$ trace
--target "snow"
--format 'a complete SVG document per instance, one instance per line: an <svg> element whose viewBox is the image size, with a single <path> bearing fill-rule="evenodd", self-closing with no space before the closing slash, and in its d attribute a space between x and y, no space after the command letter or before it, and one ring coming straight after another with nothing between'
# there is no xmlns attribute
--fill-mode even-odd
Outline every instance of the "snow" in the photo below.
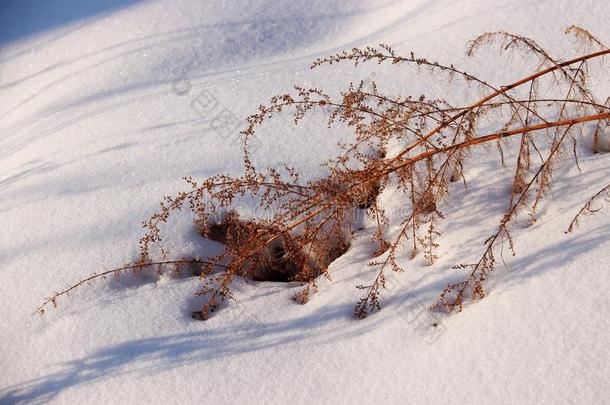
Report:
<svg viewBox="0 0 610 405"><path fill-rule="evenodd" d="M236 299L205 323L192 320L197 278L105 281L80 289L43 317L31 313L51 292L101 270L119 266L136 257L142 221L155 211L162 196L185 188L181 176L203 177L220 172L238 174L243 168L236 133L215 132L213 122L220 112L239 121L272 95L290 90L293 84L313 85L336 91L375 72L375 80L395 91L416 95L442 92L445 83L418 83L409 72L364 66L362 70L340 65L317 72L308 70L313 59L352 47L384 43L475 71L491 81L512 79L531 69L516 58L487 66L464 57L464 43L482 32L502 29L534 38L562 58L573 54L562 31L571 24L584 26L609 43L608 6L605 0L568 1L440 0L299 1L285 0L187 1L88 0L39 2L8 0L0 4L0 253L2 314L0 318L0 403L363 403L605 403L610 392L608 335L610 239L608 210L586 220L574 235L563 233L584 200L607 183L610 154L581 155L582 173L567 164L538 223L515 234L517 257L507 257L507 268L499 267L490 282L489 296L448 318L425 310L447 283L459 276L450 266L474 258L499 219L509 174L482 150L478 164L468 169L469 189L457 185L451 195L469 197L467 206L448 202L438 263L431 267L418 260L404 264L408 271L391 276L391 291L384 292L381 312L360 322L351 316L360 293L354 286L371 281L366 233L358 236L349 252L332 265L333 282L322 282L321 291L304 307L289 300L299 286L240 281L235 285ZM291 163L312 178L320 173L319 163L337 151L336 142L349 134L312 123L296 129L280 119L258 135L255 164ZM193 235L187 214L173 221L169 249L178 256L198 251L204 243ZM608 93L608 80L597 89Z"/></svg>

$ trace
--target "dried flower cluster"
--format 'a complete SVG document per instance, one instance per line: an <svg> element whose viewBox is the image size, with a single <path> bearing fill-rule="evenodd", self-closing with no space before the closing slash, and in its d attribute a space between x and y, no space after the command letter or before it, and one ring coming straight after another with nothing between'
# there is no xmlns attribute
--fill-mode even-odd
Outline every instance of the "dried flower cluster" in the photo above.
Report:
<svg viewBox="0 0 610 405"><path fill-rule="evenodd" d="M540 64L533 73L509 85L496 86L452 65L444 65L415 55L401 56L387 45L347 51L315 61L312 68L341 63L388 63L399 66L414 66L414 70L446 79L450 90L474 88L486 95L466 106L453 106L444 99L422 96L390 97L379 92L377 85L352 84L335 99L320 89L296 87L293 93L276 96L250 116L243 137L245 171L241 177L218 175L202 181L186 178L190 190L164 200L159 211L144 223L146 233L140 242L140 258L135 264L91 277L87 280L128 270L138 271L151 266L198 267L203 286L197 294L207 297L206 304L192 315L203 320L231 295L231 282L238 276L259 280L298 281L305 283L294 299L304 304L316 290L319 275L329 276L329 264L348 249L354 229L353 215L365 211L374 224L375 258L368 264L377 271L371 284L358 286L365 294L356 304L355 315L361 318L380 308L380 297L388 271L402 272L403 255L413 258L421 254L431 265L437 258L439 223L445 219L440 208L453 182L466 180L464 174L472 149L484 145L495 145L503 165L514 168L511 191L497 228L485 242L484 251L476 263L455 265L455 269L468 270L462 281L448 285L432 308L450 312L461 309L466 301L485 296L484 282L497 264L495 252L504 245L514 254L511 226L519 215L526 215L534 222L541 202L549 192L558 163L573 153L576 160L575 144L583 138L584 123L595 123L594 142L607 131L610 120L610 100L599 101L591 91L588 80L592 75L590 61L610 54L610 50L586 30L574 26L567 29L588 52L565 62L554 58L533 40L504 32L485 33L469 43L467 54L473 57L481 48L497 44L505 51L516 52L536 60ZM251 161L248 146L255 133L265 121L287 111L293 115L295 125L307 118L309 111L325 110L329 126L340 124L353 128L354 141L343 146L341 155L324 163L328 174L319 180L303 181L292 167L257 169ZM171 261L162 244L161 227L172 213L188 205L202 236L225 243L225 251L217 257ZM410 208L396 225L387 214L377 195L390 188L402 193ZM274 214L268 219L244 219L230 209L242 198L255 199L261 208ZM609 184L589 200L570 226L571 232L581 216L595 211L594 203L610 196ZM518 146L518 153L509 162L504 152L509 142ZM56 294L42 305L40 311L77 286ZM389 155L389 144L402 146L401 151Z"/></svg>

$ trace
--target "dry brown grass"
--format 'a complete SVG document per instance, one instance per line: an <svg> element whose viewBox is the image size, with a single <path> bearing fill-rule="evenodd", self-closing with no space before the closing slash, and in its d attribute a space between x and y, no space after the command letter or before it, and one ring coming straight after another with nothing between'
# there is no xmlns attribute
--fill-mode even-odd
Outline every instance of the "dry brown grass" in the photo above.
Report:
<svg viewBox="0 0 610 405"><path fill-rule="evenodd" d="M432 308L450 312L461 309L466 299L478 299L485 295L484 283L496 265L495 250L506 245L514 255L511 226L518 215L527 215L534 221L541 201L550 190L558 162L567 160L572 152L577 165L575 144L582 139L586 122L597 123L594 139L607 130L610 114L607 94L601 103L590 89L589 78L596 75L589 61L604 59L610 52L596 37L580 27L570 27L566 32L575 36L587 53L566 61L555 59L533 40L504 32L485 33L469 43L467 53L472 57L483 47L499 45L503 50L527 55L538 63L538 69L510 85L497 86L451 65L444 65L415 55L401 56L386 45L342 52L314 62L312 68L339 63L376 63L415 67L417 71L447 79L449 93L473 87L486 95L465 106L452 106L444 98L410 97L390 97L380 93L375 83L367 91L362 83L352 84L336 100L320 89L296 87L293 93L276 96L250 116L243 137L245 172L240 176L217 175L202 181L187 178L189 190L164 199L158 212L144 223L146 232L140 242L140 257L136 264L111 271L116 275L123 271L137 271L160 262L178 267L189 265L189 260L171 261L162 243L161 227L175 211L188 205L203 236L223 242L226 248L219 256L194 261L201 269L202 288L196 294L207 297L206 304L192 315L198 319L206 319L222 301L231 297L231 284L236 276L253 278L301 281L305 284L294 299L304 304L316 290L319 276L329 276L328 265L348 248L354 210L364 210L375 222L375 256L369 264L378 270L372 284L357 287L365 292L354 308L360 319L381 308L380 297L387 271L403 272L399 256L407 248L411 258L421 255L432 264L437 258L439 223L445 219L440 209L453 181L466 181L464 174L472 149L487 145L496 146L503 165L514 167L511 191L497 228L486 241L481 257L476 263L455 266L468 271L464 279L445 288ZM248 145L258 128L268 120L287 111L293 114L295 125L309 117L308 112L317 109L326 111L329 126L345 123L353 129L354 142L343 146L343 154L325 163L329 175L316 181L302 181L294 168L287 167L258 170L251 162ZM387 230L391 222L377 196L389 186L399 190L409 202L410 210L399 221L399 231L386 241ZM256 199L261 208L275 213L268 221L243 220L231 213L216 224L212 217L230 208L243 196ZM570 227L571 232L579 216L596 211L592 203L608 196L609 184L588 201ZM518 152L514 161L507 161L504 152L508 139L518 141ZM400 152L388 157L385 152L390 141L405 145ZM39 309L42 313L46 306L82 283L49 298ZM492 124L498 129L488 134L483 131ZM88 281L111 272L92 276Z"/></svg>

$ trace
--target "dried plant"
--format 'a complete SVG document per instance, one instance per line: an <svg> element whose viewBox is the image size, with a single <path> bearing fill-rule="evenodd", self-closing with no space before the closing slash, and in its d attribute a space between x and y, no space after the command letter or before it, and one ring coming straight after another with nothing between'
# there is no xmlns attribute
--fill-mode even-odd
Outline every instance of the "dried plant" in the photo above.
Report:
<svg viewBox="0 0 610 405"><path fill-rule="evenodd" d="M199 266L202 288L196 293L208 299L192 316L204 320L225 300L231 297L231 284L236 276L260 280L301 281L304 287L293 298L304 304L317 289L320 275L329 276L329 264L347 250L354 231L354 216L363 212L372 220L375 257L368 265L376 272L370 284L357 286L365 294L356 304L355 313L360 319L381 308L380 296L385 284L387 271L404 272L401 263L420 255L431 265L437 260L443 203L454 181L466 182L465 172L473 149L485 145L496 146L503 165L514 168L506 209L502 214L497 228L486 241L483 253L474 264L456 264L455 269L468 270L465 279L445 287L433 309L449 311L461 310L465 302L485 296L484 282L497 264L496 252L504 245L515 254L511 228L520 214L535 221L541 203L551 188L558 165L572 153L577 165L575 144L583 139L584 123L597 123L594 137L600 136L610 121L609 101L599 102L587 83L593 74L589 62L610 54L610 50L586 30L572 26L567 31L588 48L588 53L565 61L553 57L532 39L504 32L485 33L469 43L466 54L473 58L482 47L499 45L501 49L536 61L537 66L531 74L509 85L498 86L454 66L438 63L416 55L400 56L389 46L357 48L314 61L312 68L341 63L372 63L411 67L423 76L442 77L448 81L450 93L462 89L485 95L465 106L454 106L444 98L430 98L426 96L388 96L379 91L377 84L353 83L336 98L319 89L296 87L293 93L276 96L247 119L247 126L243 132L244 174L240 176L217 175L201 181L186 177L189 190L164 199L158 212L144 223L146 232L140 243L140 258L135 264L111 271L116 275L124 271L138 271L151 266L172 266L179 271L182 266ZM342 146L341 155L324 163L327 174L318 180L302 181L295 169L287 166L260 170L253 165L248 145L257 130L269 119L286 112L291 113L297 125L313 110L325 111L329 126L340 124L353 128L354 140ZM161 228L171 214L187 205L202 236L225 243L225 250L219 256L202 259L171 261L162 243ZM396 225L377 195L390 188L404 194L409 209ZM267 220L242 218L230 209L243 199L254 199L264 211L272 213ZM597 211L593 203L609 196L609 185L588 201L569 227L572 232L579 216ZM76 287L82 282L47 299L39 311ZM519 152L512 159L504 151L515 143ZM403 145L397 153L388 153L390 145ZM83 281L107 275L108 271Z"/></svg>

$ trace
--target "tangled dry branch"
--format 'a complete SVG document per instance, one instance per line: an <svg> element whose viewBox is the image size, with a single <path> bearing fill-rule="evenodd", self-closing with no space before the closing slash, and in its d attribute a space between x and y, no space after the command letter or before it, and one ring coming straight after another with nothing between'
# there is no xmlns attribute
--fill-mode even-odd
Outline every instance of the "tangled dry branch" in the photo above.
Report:
<svg viewBox="0 0 610 405"><path fill-rule="evenodd" d="M511 227L517 217L524 212L534 222L540 204L550 189L557 164L571 150L576 158L574 145L583 138L586 122L596 123L595 138L606 133L610 117L609 101L600 102L590 89L589 80L592 74L589 61L607 56L610 50L586 30L574 26L565 31L577 38L583 46L598 48L566 61L558 61L531 39L504 32L485 33L469 43L467 53L474 57L482 47L498 44L505 50L534 58L538 65L533 73L508 85L498 86L451 65L442 64L415 55L401 56L387 45L347 51L315 61L312 68L347 62L356 66L369 62L411 66L430 75L448 80L452 90L473 85L486 95L464 106L453 106L443 98L391 96L380 93L376 84L352 83L337 99L317 88L296 87L293 93L276 96L247 119L248 124L243 132L244 174L240 176L217 175L199 182L188 177L189 190L164 199L158 212L144 223L146 233L141 240L139 261L131 265L94 275L52 296L37 310L42 313L47 305L56 304L57 298L94 279L155 266L172 265L177 269L194 263L201 266L202 287L196 294L207 297L205 304L192 315L198 319L205 319L225 300L231 297L231 284L236 276L266 280L297 281L305 285L293 298L303 304L317 291L319 276L330 277L329 264L348 249L354 229L353 215L363 212L373 220L375 256L369 264L377 273L370 284L358 286L365 294L356 304L355 315L362 318L381 307L380 296L385 284L387 271L404 272L404 250L411 259L420 254L431 264L437 259L439 224L445 217L440 208L453 182L466 181L464 175L472 150L481 145L496 145L504 165L515 167L508 203L496 229L486 241L484 251L475 264L457 264L454 268L470 270L464 279L445 288L432 308L449 312L461 310L466 299L478 299L485 295L484 283L496 265L495 250L506 243L514 255ZM302 181L297 170L291 167L257 169L252 162L248 144L263 123L288 110L297 125L316 109L326 112L329 126L340 124L353 128L354 141L342 146L342 154L324 163L328 175L317 180ZM191 209L201 236L223 242L226 249L216 257L172 261L163 245L161 228L171 214L185 206ZM390 187L403 194L410 207L400 220L397 232L389 232L392 222L378 196ZM268 220L242 218L230 208L245 197L256 200L262 209L274 213ZM588 201L569 226L570 233L581 216L595 212L593 204L609 196L610 186L606 186ZM519 150L512 162L507 162L504 151L510 140ZM399 150L389 151L389 144L402 145Z"/></svg>

